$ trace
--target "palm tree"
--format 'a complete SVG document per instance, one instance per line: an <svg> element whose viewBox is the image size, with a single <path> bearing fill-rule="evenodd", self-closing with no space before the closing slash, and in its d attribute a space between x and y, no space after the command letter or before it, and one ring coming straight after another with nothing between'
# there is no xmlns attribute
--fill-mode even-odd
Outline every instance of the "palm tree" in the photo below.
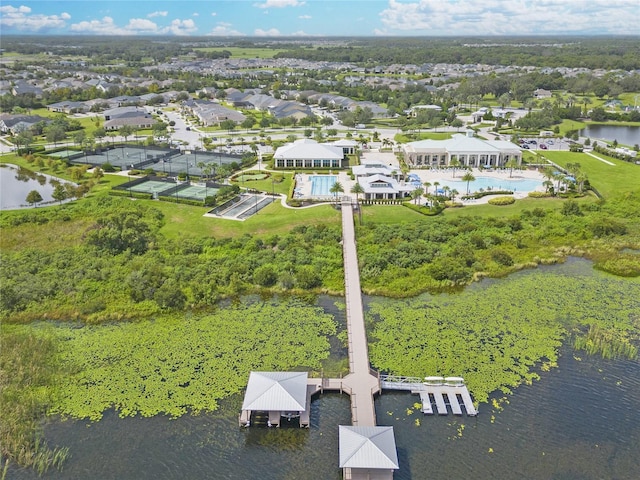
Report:
<svg viewBox="0 0 640 480"><path fill-rule="evenodd" d="M330 189L330 192L334 194L336 205L337 203L337 197L338 193L343 193L344 189L340 182L335 182Z"/></svg>
<svg viewBox="0 0 640 480"><path fill-rule="evenodd" d="M462 178L462 180L467 182L467 195L469 195L469 185L471 181L475 181L475 178L471 172L467 172Z"/></svg>
<svg viewBox="0 0 640 480"><path fill-rule="evenodd" d="M365 193L364 188L360 185L361 184L357 182L351 187L350 192L356 195L356 199L359 218L360 225L361 223L362 225L362 214L361 209L359 203L359 195Z"/></svg>
<svg viewBox="0 0 640 480"><path fill-rule="evenodd" d="M461 167L461 163L460 162L457 158L450 159L449 166L453 168L452 178L453 177L455 177L455 173L457 168Z"/></svg>
<svg viewBox="0 0 640 480"><path fill-rule="evenodd" d="M437 197L438 191L438 186L441 184L437 181L436 181L434 182L433 183L433 184L435 192L434 192Z"/></svg>
<svg viewBox="0 0 640 480"><path fill-rule="evenodd" d="M455 201L456 196L460 193L455 189L453 189L450 191L451 197L452 202L456 202Z"/></svg>
<svg viewBox="0 0 640 480"><path fill-rule="evenodd" d="M425 188L425 196L428 196L429 194L429 189L432 185L431 183L427 181L428 182L424 182L423 185Z"/></svg>
<svg viewBox="0 0 640 480"><path fill-rule="evenodd" d="M592 103L591 99L590 98L585 96L585 97L582 98L582 102L584 107L583 110L583 115L586 116L587 114L587 105Z"/></svg>
<svg viewBox="0 0 640 480"><path fill-rule="evenodd" d="M416 187L411 193L415 203L417 204L420 198L424 192L424 189L421 187Z"/></svg>
<svg viewBox="0 0 640 480"><path fill-rule="evenodd" d="M360 184L361 183L356 182L352 187L350 191L352 193L356 195L357 204L359 204L359 195L365 193L364 189L363 188Z"/></svg>
<svg viewBox="0 0 640 480"><path fill-rule="evenodd" d="M505 165L506 167L510 169L510 178L512 177L513 169L517 167L518 165L518 163L516 159L515 158L511 158Z"/></svg>

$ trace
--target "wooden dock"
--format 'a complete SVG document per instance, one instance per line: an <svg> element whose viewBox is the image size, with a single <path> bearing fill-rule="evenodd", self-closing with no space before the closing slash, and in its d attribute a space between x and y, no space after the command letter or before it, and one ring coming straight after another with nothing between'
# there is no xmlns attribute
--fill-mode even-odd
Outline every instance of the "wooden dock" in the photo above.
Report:
<svg viewBox="0 0 640 480"><path fill-rule="evenodd" d="M355 229L351 199L347 198L342 201L342 229L346 307L350 374L343 379L343 388L349 391L351 399L352 422L353 426L376 426L374 402L374 395L380 391L378 377L372 374L369 363L367 339L366 335L355 236Z"/></svg>

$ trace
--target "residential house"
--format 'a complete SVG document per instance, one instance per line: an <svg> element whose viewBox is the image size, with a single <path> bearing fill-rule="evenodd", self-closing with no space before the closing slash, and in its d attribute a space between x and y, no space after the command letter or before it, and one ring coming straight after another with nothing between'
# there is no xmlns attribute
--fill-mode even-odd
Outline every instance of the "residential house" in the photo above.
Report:
<svg viewBox="0 0 640 480"><path fill-rule="evenodd" d="M537 99L542 99L551 98L552 96L552 92L544 89L539 88L533 91L533 97Z"/></svg>
<svg viewBox="0 0 640 480"><path fill-rule="evenodd" d="M36 124L40 122L49 122L50 119L36 115L6 114L0 114L0 132L5 133L16 134L29 129Z"/></svg>

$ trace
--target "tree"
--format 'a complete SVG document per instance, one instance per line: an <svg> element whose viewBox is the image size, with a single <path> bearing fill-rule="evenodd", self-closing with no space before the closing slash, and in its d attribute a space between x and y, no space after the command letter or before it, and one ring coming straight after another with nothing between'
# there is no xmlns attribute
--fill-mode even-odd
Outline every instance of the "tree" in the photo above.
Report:
<svg viewBox="0 0 640 480"><path fill-rule="evenodd" d="M513 169L517 167L518 165L518 163L516 159L515 158L511 158L505 165L506 167L510 169L510 175L508 176L512 177Z"/></svg>
<svg viewBox="0 0 640 480"><path fill-rule="evenodd" d="M414 205L415 203L416 205L424 192L424 189L421 187L416 187L411 193L411 195L414 201Z"/></svg>
<svg viewBox="0 0 640 480"><path fill-rule="evenodd" d="M461 165L460 161L456 158L452 158L449 163L449 166L453 168L452 177L455 177L456 168L457 169L461 167Z"/></svg>
<svg viewBox="0 0 640 480"><path fill-rule="evenodd" d="M356 200L358 205L359 203L359 195L365 193L364 189L363 188L359 182L356 182L351 189L350 192L356 195Z"/></svg>
<svg viewBox="0 0 640 480"><path fill-rule="evenodd" d="M335 200L337 205L337 199L338 193L343 193L344 189L341 183L339 182L335 182L330 189L330 192L334 194Z"/></svg>
<svg viewBox="0 0 640 480"><path fill-rule="evenodd" d="M236 124L237 123L232 120L225 120L221 122L220 123L220 128L230 133L232 131L236 128Z"/></svg>
<svg viewBox="0 0 640 480"><path fill-rule="evenodd" d="M455 128L459 131L460 127L464 126L463 125L463 121L457 118L451 122L451 126Z"/></svg>
<svg viewBox="0 0 640 480"><path fill-rule="evenodd" d="M45 128L46 141L54 143L54 147L56 147L58 142L64 139L66 135L64 130L60 125L53 124Z"/></svg>
<svg viewBox="0 0 640 480"><path fill-rule="evenodd" d="M475 181L475 178L471 172L467 172L462 178L462 180L467 182L467 195L469 195L469 186L471 181Z"/></svg>
<svg viewBox="0 0 640 480"><path fill-rule="evenodd" d="M125 138L125 142L127 142L130 135L132 135L134 130L132 126L128 125L123 125L118 129L118 133Z"/></svg>
<svg viewBox="0 0 640 480"><path fill-rule="evenodd" d="M65 188L62 184L57 184L54 189L53 193L52 194L53 199L60 202L60 205L67 197L67 192Z"/></svg>
<svg viewBox="0 0 640 480"><path fill-rule="evenodd" d="M36 206L36 204L43 201L43 199L40 193L36 190L33 190L28 193L26 200L29 204Z"/></svg>
<svg viewBox="0 0 640 480"><path fill-rule="evenodd" d="M254 117L250 116L248 116L241 124L242 128L244 128L248 131L250 129L256 124L256 120Z"/></svg>
<svg viewBox="0 0 640 480"><path fill-rule="evenodd" d="M429 188L433 185L429 182L427 181L423 183L423 185L425 188L425 196L428 196L429 194Z"/></svg>
<svg viewBox="0 0 640 480"><path fill-rule="evenodd" d="M18 149L18 155L20 155L20 146L23 145L28 152L28 150L30 145L33 141L33 134L29 130L23 129L19 133L15 138L15 142Z"/></svg>

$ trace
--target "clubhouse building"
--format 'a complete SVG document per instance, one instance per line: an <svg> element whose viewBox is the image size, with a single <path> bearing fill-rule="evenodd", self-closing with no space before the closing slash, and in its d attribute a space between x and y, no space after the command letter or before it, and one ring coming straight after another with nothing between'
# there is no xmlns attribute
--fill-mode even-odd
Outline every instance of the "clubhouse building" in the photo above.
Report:
<svg viewBox="0 0 640 480"><path fill-rule="evenodd" d="M329 168L340 169L344 167L346 155L353 154L355 150L356 143L348 140L332 143L320 143L311 139L302 139L278 148L274 155L274 166L277 168Z"/></svg>
<svg viewBox="0 0 640 480"><path fill-rule="evenodd" d="M515 160L519 166L522 160L522 149L509 141L485 140L473 137L469 135L455 134L451 139L443 140L425 140L407 143L403 147L405 160L410 168L446 168L451 166L451 162L457 160L461 168L470 167L499 168L503 167L511 160Z"/></svg>

